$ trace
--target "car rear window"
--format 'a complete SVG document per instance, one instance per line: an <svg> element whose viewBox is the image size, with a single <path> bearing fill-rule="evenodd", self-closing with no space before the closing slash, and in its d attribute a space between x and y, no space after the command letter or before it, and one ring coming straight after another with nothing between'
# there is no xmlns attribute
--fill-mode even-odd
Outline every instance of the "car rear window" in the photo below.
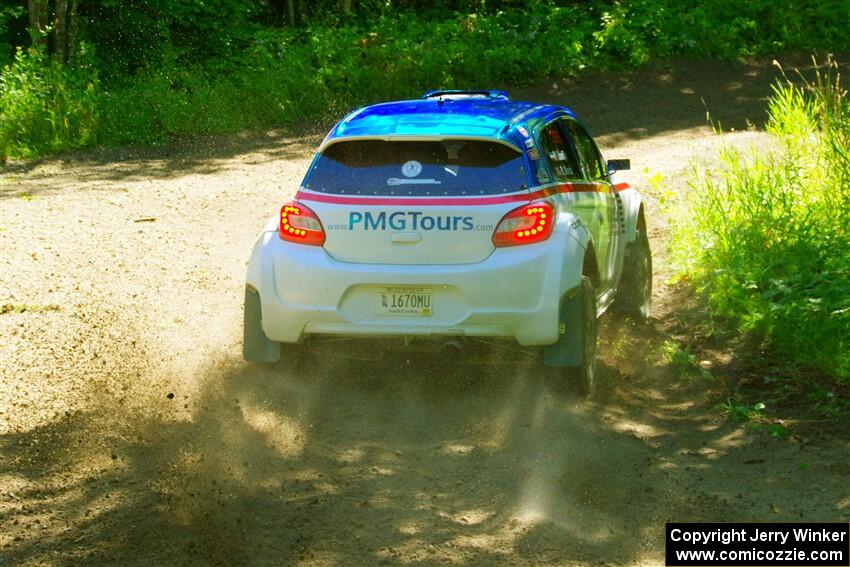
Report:
<svg viewBox="0 0 850 567"><path fill-rule="evenodd" d="M474 140L448 139L439 141L404 141L358 140L338 142L326 148L317 158L307 176L304 185L311 190L324 193L362 195L435 196L487 195L514 192L527 188L527 179L522 155L519 151L500 143Z"/></svg>

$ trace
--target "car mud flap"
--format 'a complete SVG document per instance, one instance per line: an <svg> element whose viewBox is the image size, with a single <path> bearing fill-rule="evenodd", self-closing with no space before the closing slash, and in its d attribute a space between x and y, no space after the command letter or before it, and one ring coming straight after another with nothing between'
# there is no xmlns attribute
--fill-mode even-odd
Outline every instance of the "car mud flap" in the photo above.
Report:
<svg viewBox="0 0 850 567"><path fill-rule="evenodd" d="M580 287L576 287L565 294L561 301L559 319L559 340L554 344L545 346L543 359L545 365L555 367L579 367L582 363L583 327L581 323L582 305Z"/></svg>
<svg viewBox="0 0 850 567"><path fill-rule="evenodd" d="M243 351L243 358L249 362L272 363L277 362L280 358L280 343L268 339L262 328L262 312L259 292L249 287L245 289L244 310Z"/></svg>

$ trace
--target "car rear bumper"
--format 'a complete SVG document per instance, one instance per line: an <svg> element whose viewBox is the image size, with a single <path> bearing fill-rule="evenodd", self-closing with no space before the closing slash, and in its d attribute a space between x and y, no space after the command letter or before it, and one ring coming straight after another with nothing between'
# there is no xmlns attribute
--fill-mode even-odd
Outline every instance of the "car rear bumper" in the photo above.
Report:
<svg viewBox="0 0 850 567"><path fill-rule="evenodd" d="M308 335L385 336L459 335L514 338L521 345L548 345L559 339L558 308L561 295L580 283L583 249L580 243L570 235L556 232L544 243L496 250L481 263L454 265L394 265L351 263L337 261L322 248L284 242L273 232L265 232L255 246L248 268L247 283L259 292L262 306L262 327L269 339L289 343L297 342ZM389 286L406 286L431 289L433 296L432 314L426 317L376 315L379 289Z"/></svg>

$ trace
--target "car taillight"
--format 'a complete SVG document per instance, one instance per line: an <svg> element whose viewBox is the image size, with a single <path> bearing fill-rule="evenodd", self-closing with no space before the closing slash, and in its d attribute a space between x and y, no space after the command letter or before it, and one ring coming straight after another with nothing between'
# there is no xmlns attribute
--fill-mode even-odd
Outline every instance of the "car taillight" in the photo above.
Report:
<svg viewBox="0 0 850 567"><path fill-rule="evenodd" d="M281 207L279 229L279 235L281 239L291 242L308 245L321 246L325 243L325 232L319 219L313 211L297 201L290 201Z"/></svg>
<svg viewBox="0 0 850 567"><path fill-rule="evenodd" d="M539 201L522 206L507 213L500 221L493 235L493 242L496 247L504 247L528 244L544 241L550 237L554 226L554 207L549 202Z"/></svg>

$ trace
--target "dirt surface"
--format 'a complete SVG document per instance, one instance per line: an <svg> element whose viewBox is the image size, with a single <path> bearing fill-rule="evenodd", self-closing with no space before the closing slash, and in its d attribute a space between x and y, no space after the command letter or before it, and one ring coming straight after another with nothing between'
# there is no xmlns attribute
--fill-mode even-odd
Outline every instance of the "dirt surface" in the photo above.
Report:
<svg viewBox="0 0 850 567"><path fill-rule="evenodd" d="M850 515L850 440L835 433L819 434L817 424L785 423L792 435L781 440L728 419L716 406L741 354L733 349L703 349L691 326L696 309L686 293L667 285L664 223L651 193L648 208L656 268L654 320L642 327L604 316L600 345L604 391L592 402L569 398L542 381L538 367L511 353L452 357L395 353L373 362L353 361L329 349L268 368L241 362L241 307L245 263L261 225L297 187L319 138L267 132L149 150L94 151L11 168L0 176L0 305L0 565L156 564L269 565L433 564L504 565L662 564L665 521L848 521ZM553 82L522 95L571 104L599 135L607 158L632 158L632 181L645 189L646 177L660 172L666 189L685 191L688 160L708 159L722 143L766 145L758 130L775 71L768 62L715 64L681 62L644 70ZM664 355L670 341L691 344L714 379L695 378ZM706 108L733 133L716 137L705 123Z"/></svg>

